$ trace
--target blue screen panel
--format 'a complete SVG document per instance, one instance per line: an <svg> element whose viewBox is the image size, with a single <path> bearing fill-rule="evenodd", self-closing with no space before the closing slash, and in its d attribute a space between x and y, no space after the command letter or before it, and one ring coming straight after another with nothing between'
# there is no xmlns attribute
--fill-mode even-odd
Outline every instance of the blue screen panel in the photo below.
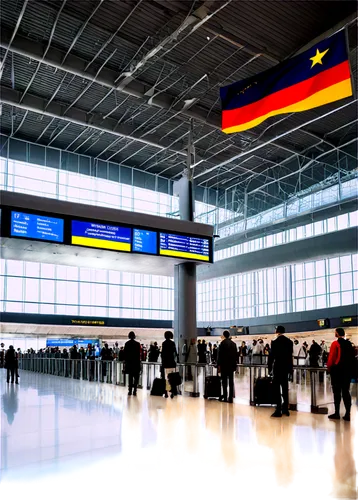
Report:
<svg viewBox="0 0 358 500"><path fill-rule="evenodd" d="M116 226L110 223L106 224L96 222L72 220L72 224L71 243L78 245L91 247L129 252L131 251L131 228Z"/></svg>
<svg viewBox="0 0 358 500"><path fill-rule="evenodd" d="M63 219L34 214L30 214L16 211L11 211L11 236L16 237L29 238L47 241L62 243L64 238L64 221Z"/></svg>
<svg viewBox="0 0 358 500"><path fill-rule="evenodd" d="M210 244L208 238L195 237L187 235L181 235L170 233L160 233L160 243L159 254L173 257L186 258L210 262Z"/></svg>
<svg viewBox="0 0 358 500"><path fill-rule="evenodd" d="M150 231L142 229L133 229L133 251L135 252L151 254L157 254L157 233L153 231Z"/></svg>

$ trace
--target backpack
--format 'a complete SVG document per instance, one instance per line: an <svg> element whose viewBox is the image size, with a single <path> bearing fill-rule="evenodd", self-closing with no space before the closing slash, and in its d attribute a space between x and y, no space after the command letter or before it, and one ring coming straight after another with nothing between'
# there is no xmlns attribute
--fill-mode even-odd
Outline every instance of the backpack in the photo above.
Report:
<svg viewBox="0 0 358 500"><path fill-rule="evenodd" d="M353 377L354 373L355 359L355 354L354 349L350 341L343 338L339 338L338 341L341 350L340 359L338 365L341 369L352 377Z"/></svg>

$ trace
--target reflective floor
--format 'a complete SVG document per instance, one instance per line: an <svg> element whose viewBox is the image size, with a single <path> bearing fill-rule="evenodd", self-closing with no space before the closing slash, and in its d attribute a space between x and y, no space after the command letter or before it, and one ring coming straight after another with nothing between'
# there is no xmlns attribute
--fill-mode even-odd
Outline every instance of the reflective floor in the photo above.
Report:
<svg viewBox="0 0 358 500"><path fill-rule="evenodd" d="M256 408L239 404L232 405L181 396L174 401L150 396L140 390L137 398L128 398L124 388L26 372L21 372L20 386L5 384L5 371L0 370L1 414L0 492L2 498L25 498L31 493L37 499L71 499L80 495L86 498L116 498L125 494L130 498L199 499L229 496L245 499L357 499L357 478L356 465L358 461L357 407L353 407L352 422L331 422L324 416L300 412L281 419L270 419L272 408Z"/></svg>

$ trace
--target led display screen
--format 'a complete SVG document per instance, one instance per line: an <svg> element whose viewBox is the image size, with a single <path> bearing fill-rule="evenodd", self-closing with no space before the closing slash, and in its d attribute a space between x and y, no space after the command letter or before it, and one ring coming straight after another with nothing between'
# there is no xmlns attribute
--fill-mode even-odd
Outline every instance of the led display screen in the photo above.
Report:
<svg viewBox="0 0 358 500"><path fill-rule="evenodd" d="M139 229L133 228L133 242L132 247L134 252L144 253L156 255L157 253L157 232L147 230L143 229Z"/></svg>
<svg viewBox="0 0 358 500"><path fill-rule="evenodd" d="M160 241L159 254L172 257L183 258L205 261L210 261L210 250L209 239L169 233L164 233L160 232Z"/></svg>
<svg viewBox="0 0 358 500"><path fill-rule="evenodd" d="M131 252L131 229L124 227L114 225L109 223L107 224L95 222L72 220L71 243L77 245L97 248Z"/></svg>
<svg viewBox="0 0 358 500"><path fill-rule="evenodd" d="M30 214L17 211L11 211L11 226L10 235L13 237L20 237L62 243L64 236L64 221L63 219L34 214Z"/></svg>

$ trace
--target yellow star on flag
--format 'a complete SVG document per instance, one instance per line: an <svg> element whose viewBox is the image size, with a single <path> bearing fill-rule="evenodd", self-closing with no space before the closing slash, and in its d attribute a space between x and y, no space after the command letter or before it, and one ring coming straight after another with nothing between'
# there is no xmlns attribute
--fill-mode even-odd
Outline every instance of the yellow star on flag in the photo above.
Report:
<svg viewBox="0 0 358 500"><path fill-rule="evenodd" d="M310 59L312 62L311 70L316 64L321 64L322 66L322 59L328 51L329 49L324 50L326 51L320 52L318 48L316 51L316 55Z"/></svg>

